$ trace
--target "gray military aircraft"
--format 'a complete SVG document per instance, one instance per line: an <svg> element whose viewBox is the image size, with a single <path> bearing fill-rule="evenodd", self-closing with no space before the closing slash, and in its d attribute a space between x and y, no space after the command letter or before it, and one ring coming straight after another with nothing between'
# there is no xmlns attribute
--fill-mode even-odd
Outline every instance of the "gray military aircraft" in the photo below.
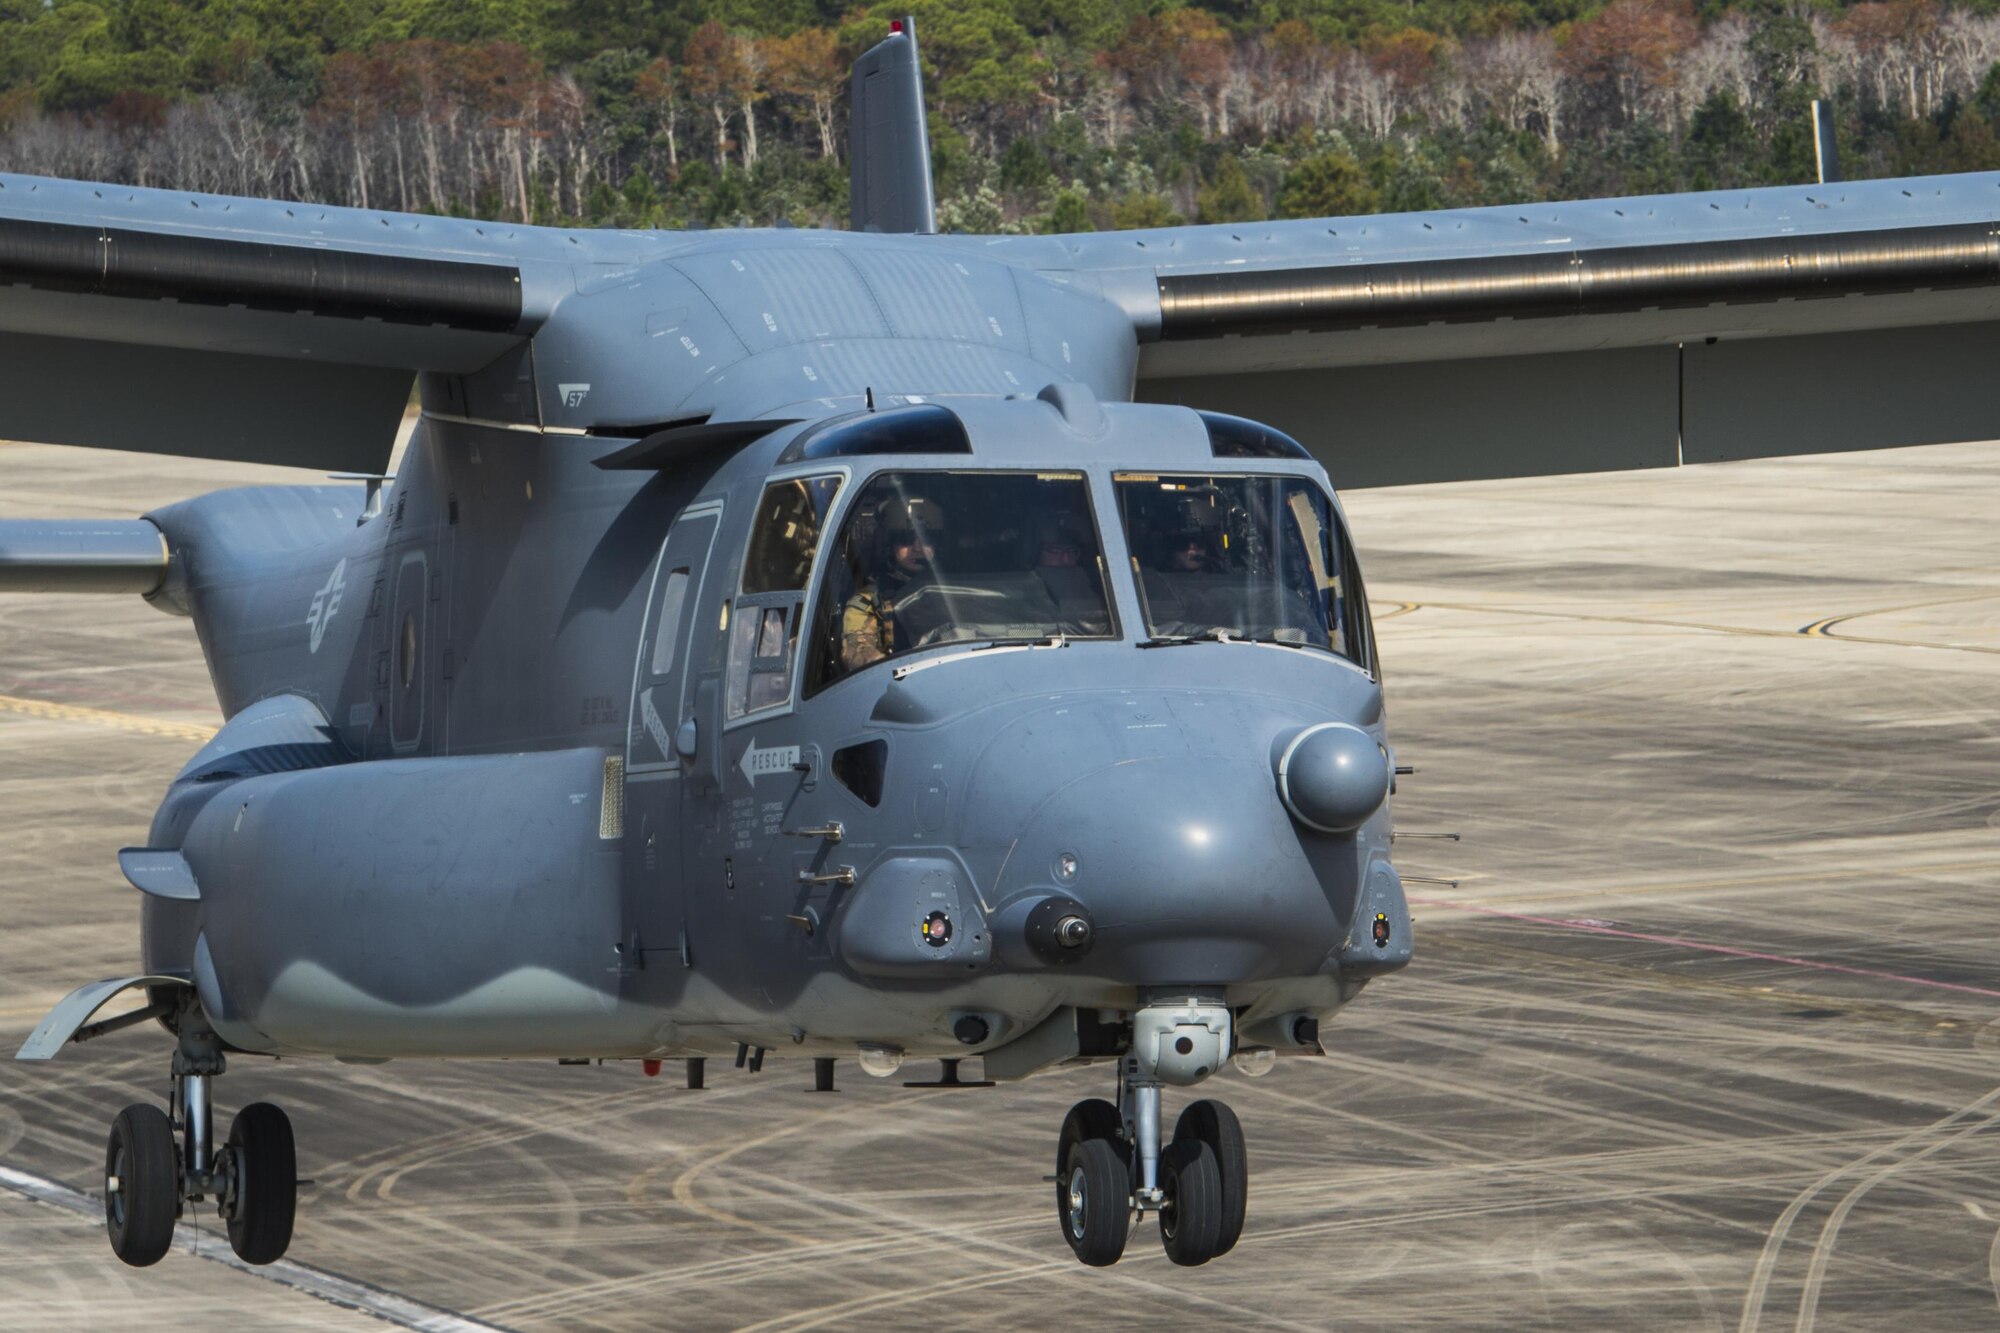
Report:
<svg viewBox="0 0 2000 1333"><path fill-rule="evenodd" d="M143 845L120 854L144 917L140 970L74 991L28 1039L22 1059L154 1019L172 1038L172 1103L121 1112L105 1151L106 1226L122 1260L159 1261L186 1206L214 1201L242 1259L275 1261L293 1233L296 1153L283 1111L247 1105L217 1141L212 1090L230 1058L684 1060L697 1087L709 1056L852 1058L879 1075L916 1056L1010 1080L1065 1062L1110 1065L1117 1095L1078 1103L1059 1130L1054 1181L1061 1232L1083 1263L1113 1264L1147 1212L1175 1263L1202 1264L1235 1244L1247 1207L1244 1135L1223 1102L1195 1099L1167 1129L1161 1091L1319 1051L1321 1026L1371 979L1409 962L1412 927L1389 845L1396 767L1360 571L1330 476L1348 485L1646 466L2000 435L1986 373L2000 344L2000 177L1977 176L1100 235L1009 237L935 235L914 30L903 26L862 58L853 78L853 231L585 232L0 176L0 436L320 467L345 485L227 490L124 521L0 525L6 588L135 592L194 623L228 723L174 778ZM423 415L393 480L383 474L414 375ZM143 1004L98 1018L125 991Z"/></svg>

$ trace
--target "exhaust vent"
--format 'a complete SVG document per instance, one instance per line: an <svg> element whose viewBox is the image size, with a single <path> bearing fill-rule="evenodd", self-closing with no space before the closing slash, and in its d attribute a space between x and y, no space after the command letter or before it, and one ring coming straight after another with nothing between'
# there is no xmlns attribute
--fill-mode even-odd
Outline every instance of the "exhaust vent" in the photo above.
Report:
<svg viewBox="0 0 2000 1333"><path fill-rule="evenodd" d="M599 837L607 840L621 837L623 830L624 762L621 756L606 756L603 768Z"/></svg>

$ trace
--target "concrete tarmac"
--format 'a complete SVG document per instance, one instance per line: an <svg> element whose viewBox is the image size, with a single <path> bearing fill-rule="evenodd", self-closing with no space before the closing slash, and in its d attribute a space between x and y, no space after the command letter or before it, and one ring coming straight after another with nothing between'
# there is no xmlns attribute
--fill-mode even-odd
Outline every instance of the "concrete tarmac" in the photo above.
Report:
<svg viewBox="0 0 2000 1333"><path fill-rule="evenodd" d="M2000 445L1969 445L1638 474L1360 492L1348 497L1374 605L1403 780L1395 810L1408 838L1397 848L1417 912L1417 962L1376 984L1324 1032L1330 1056L1209 1083L1245 1120L1252 1164L1249 1224L1237 1252L1199 1271L1168 1265L1148 1223L1113 1270L1081 1269L1058 1237L1047 1171L1066 1106L1110 1089L1108 1071L1062 1071L988 1091L908 1091L842 1063L837 1095L812 1094L811 1066L772 1058L756 1076L712 1062L705 1092L625 1066L480 1063L362 1067L238 1059L216 1090L221 1109L274 1099L295 1117L306 1189L292 1259L484 1323L515 1329L1070 1327L1936 1329L2000 1324L2000 451ZM218 718L190 625L127 599L0 598L0 1047L9 1051L73 984L133 969L138 906L113 857L142 838L165 781ZM377 1318L194 1256L227 1250L211 1215L155 1270L124 1270L87 1219L0 1188L0 1328L83 1329L151 1321L230 1327L380 1326ZM97 1193L105 1129L120 1105L165 1092L167 1043L149 1027L71 1049L50 1066L0 1065L0 1165ZM119 514L278 471L16 445L0 449L0 516Z"/></svg>

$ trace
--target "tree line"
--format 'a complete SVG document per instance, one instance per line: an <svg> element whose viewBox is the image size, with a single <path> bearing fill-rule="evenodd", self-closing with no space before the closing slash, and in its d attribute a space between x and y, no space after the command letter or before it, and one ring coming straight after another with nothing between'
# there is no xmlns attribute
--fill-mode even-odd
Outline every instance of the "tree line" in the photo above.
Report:
<svg viewBox="0 0 2000 1333"><path fill-rule="evenodd" d="M1794 2L1697 11L1688 1L1236 0L1163 8L1159 0L912 0L891 10L830 10L827 0L718 0L705 8L644 0L0 0L0 170L532 222L624 226L845 224L846 74L853 57L886 33L888 13L914 12L923 43L942 225L967 231L1067 230L1357 213L1811 180L1811 100L1834 102L1850 177L2000 168L2000 14L1928 0L1868 0L1842 8Z"/></svg>

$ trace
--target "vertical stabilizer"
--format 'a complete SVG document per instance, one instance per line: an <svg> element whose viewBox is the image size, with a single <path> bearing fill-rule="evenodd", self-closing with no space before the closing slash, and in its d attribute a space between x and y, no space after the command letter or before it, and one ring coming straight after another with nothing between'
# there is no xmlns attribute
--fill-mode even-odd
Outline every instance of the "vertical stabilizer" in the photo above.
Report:
<svg viewBox="0 0 2000 1333"><path fill-rule="evenodd" d="M934 195L914 22L907 18L892 23L891 35L862 55L853 67L850 114L851 228L892 233L933 233L936 229Z"/></svg>

